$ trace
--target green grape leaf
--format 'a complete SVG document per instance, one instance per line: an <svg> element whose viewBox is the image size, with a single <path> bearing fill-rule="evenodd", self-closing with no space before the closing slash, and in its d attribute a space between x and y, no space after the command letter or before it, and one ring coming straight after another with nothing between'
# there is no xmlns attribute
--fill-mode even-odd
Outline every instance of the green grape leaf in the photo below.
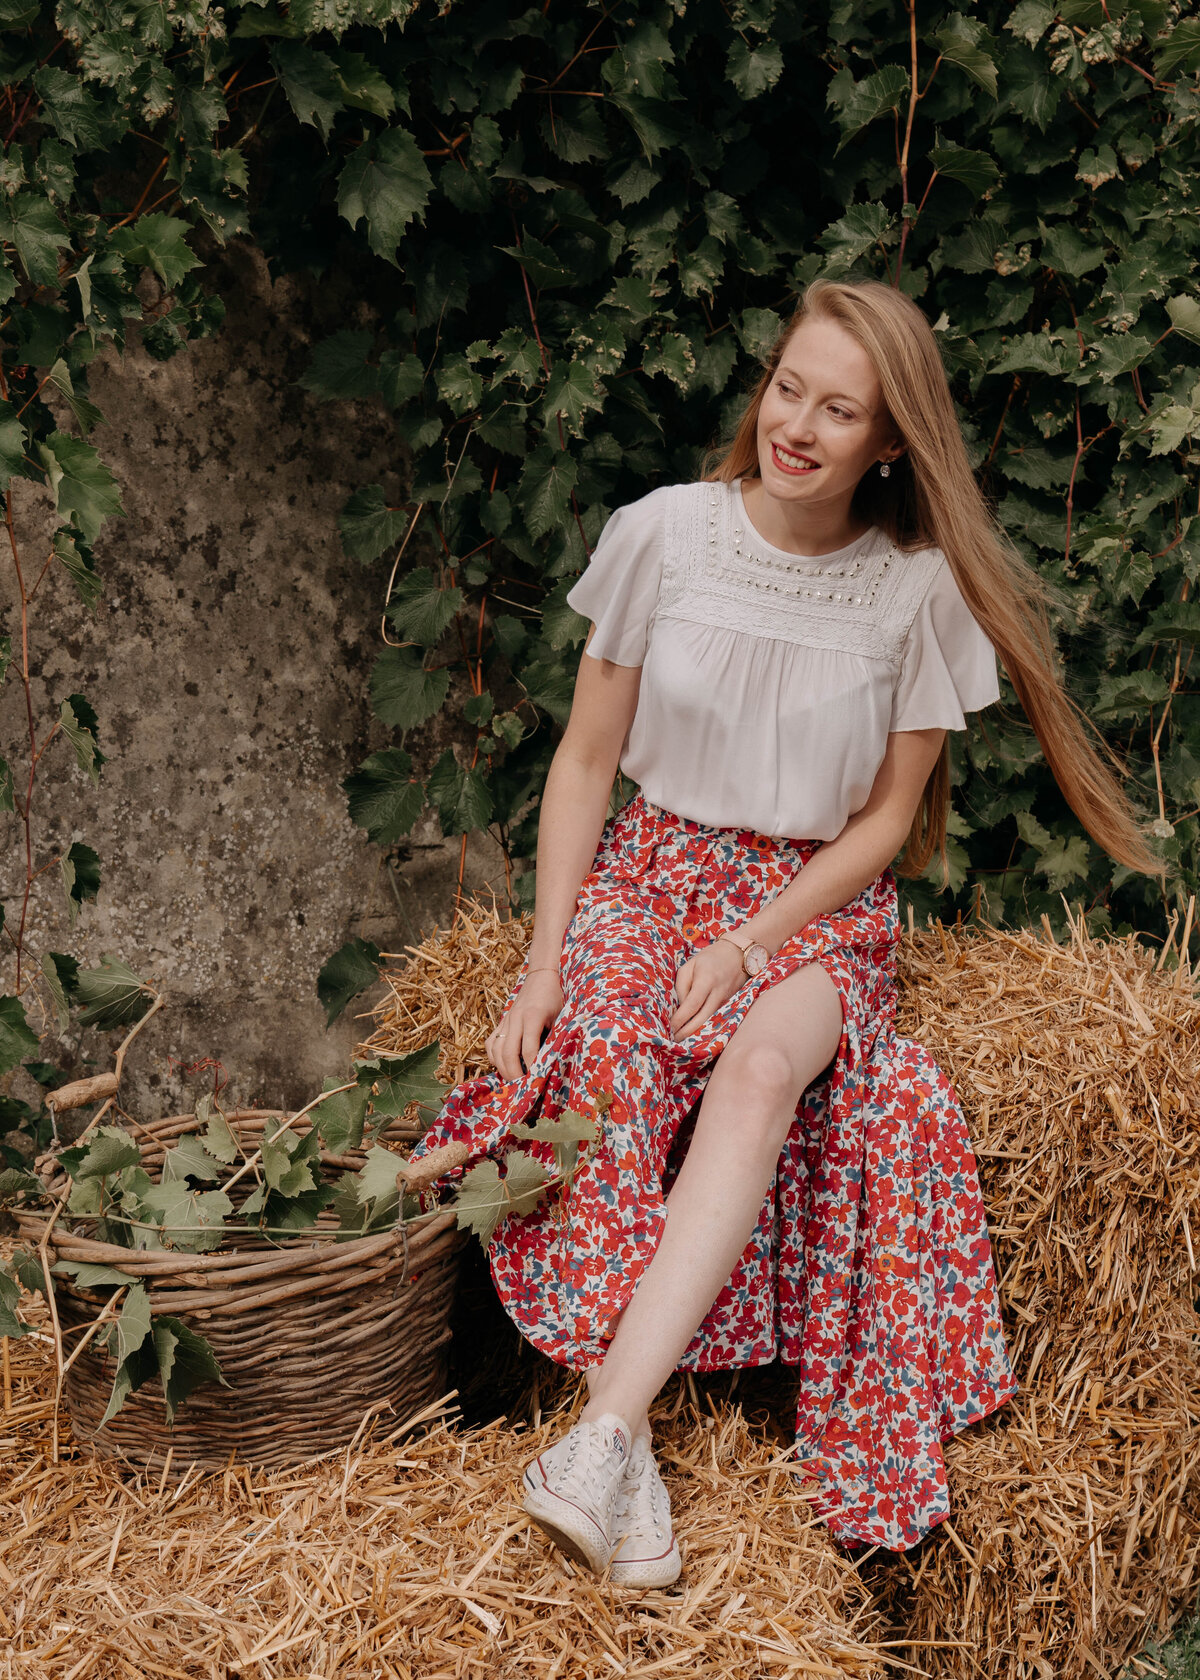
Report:
<svg viewBox="0 0 1200 1680"><path fill-rule="evenodd" d="M362 1166L354 1177L354 1190L357 1201L361 1206L372 1205L372 1223L389 1215L398 1207L401 1193L397 1183L399 1171L405 1163L402 1157L377 1144L369 1148Z"/></svg>
<svg viewBox="0 0 1200 1680"><path fill-rule="evenodd" d="M289 103L299 121L317 127L323 141L327 140L335 118L344 107L344 92L334 61L328 54L302 42L281 40L273 43L269 53Z"/></svg>
<svg viewBox="0 0 1200 1680"><path fill-rule="evenodd" d="M509 1150L505 1156L505 1174L502 1181L502 1189L510 1211L521 1214L530 1212L545 1198L549 1176L542 1164L532 1157L517 1150Z"/></svg>
<svg viewBox="0 0 1200 1680"><path fill-rule="evenodd" d="M578 1148L580 1144L592 1145L599 1139L600 1129L597 1119L571 1110L565 1110L557 1116L539 1118L532 1126L520 1125L513 1128L509 1135L517 1142L537 1141L551 1144L554 1150L557 1174L566 1177L578 1166Z"/></svg>
<svg viewBox="0 0 1200 1680"><path fill-rule="evenodd" d="M7 490L13 477L21 473L24 467L26 436L25 430L12 404L6 401L0 401L0 490Z"/></svg>
<svg viewBox="0 0 1200 1680"><path fill-rule="evenodd" d="M162 1168L162 1182L184 1181L189 1177L195 1177L204 1182L213 1182L219 1178L221 1164L208 1153L200 1137L195 1134L185 1134L176 1145L165 1153Z"/></svg>
<svg viewBox="0 0 1200 1680"><path fill-rule="evenodd" d="M70 921L72 925L83 901L97 898L101 883L100 860L94 849L82 842L73 842L60 862L60 868Z"/></svg>
<svg viewBox="0 0 1200 1680"><path fill-rule="evenodd" d="M563 525L571 515L570 496L577 482L578 470L573 459L563 452L551 453L548 449L534 451L527 460L521 481L521 505L530 537L535 541Z"/></svg>
<svg viewBox="0 0 1200 1680"><path fill-rule="evenodd" d="M55 431L36 445L54 498L55 509L61 517L73 521L89 544L94 543L106 519L113 515L123 515L124 511L113 475L100 459L94 447L83 440Z"/></svg>
<svg viewBox="0 0 1200 1680"><path fill-rule="evenodd" d="M93 1264L78 1261L60 1260L51 1267L53 1273L71 1277L76 1286L82 1289L95 1289L130 1286L135 1280L132 1275L110 1266Z"/></svg>
<svg viewBox="0 0 1200 1680"><path fill-rule="evenodd" d="M927 154L929 161L939 174L964 184L976 197L981 196L999 181L999 169L994 159L984 151L973 150L951 143L942 143Z"/></svg>
<svg viewBox="0 0 1200 1680"><path fill-rule="evenodd" d="M42 1195L45 1190L38 1176L14 1167L10 1167L0 1170L0 1202L5 1202L17 1196L28 1194Z"/></svg>
<svg viewBox="0 0 1200 1680"><path fill-rule="evenodd" d="M385 77L360 53L340 48L332 54L337 81L346 104L382 118L390 115L396 106L396 95Z"/></svg>
<svg viewBox="0 0 1200 1680"><path fill-rule="evenodd" d="M20 1297L20 1289L16 1280L0 1266L0 1338L11 1338L15 1339L30 1333L32 1327L26 1324L15 1315Z"/></svg>
<svg viewBox="0 0 1200 1680"><path fill-rule="evenodd" d="M531 235L525 235L520 245L499 247L501 253L515 259L528 276L534 287L539 290L556 289L571 285L575 279L574 271L559 258L553 250Z"/></svg>
<svg viewBox="0 0 1200 1680"><path fill-rule="evenodd" d="M228 1387L210 1343L177 1318L170 1315L160 1315L154 1319L152 1332L155 1354L164 1392L168 1425L173 1424L176 1409L203 1383L216 1382Z"/></svg>
<svg viewBox="0 0 1200 1680"><path fill-rule="evenodd" d="M452 1204L458 1225L475 1233L485 1249L489 1243L499 1220L506 1210L505 1199L501 1191L499 1170L495 1161L485 1160L472 1167L464 1174Z"/></svg>
<svg viewBox="0 0 1200 1680"><path fill-rule="evenodd" d="M54 286L58 284L59 251L70 244L70 236L53 206L46 197L29 192L19 192L9 199L0 198L0 239L13 245L31 283L36 286Z"/></svg>
<svg viewBox="0 0 1200 1680"><path fill-rule="evenodd" d="M89 611L94 611L105 586L94 568L92 553L81 533L70 526L64 525L55 530L52 546L52 553L65 567L79 596Z"/></svg>
<svg viewBox="0 0 1200 1680"><path fill-rule="evenodd" d="M726 71L728 79L742 99L750 100L773 88L782 76L784 65L782 49L778 43L769 41L752 48L743 36L736 36L729 50Z"/></svg>
<svg viewBox="0 0 1200 1680"><path fill-rule="evenodd" d="M293 1131L264 1137L261 1146L262 1170L268 1187L286 1198L297 1197L318 1187L318 1164L315 1158L319 1147L319 1134L313 1133L301 1140Z"/></svg>
<svg viewBox="0 0 1200 1680"><path fill-rule="evenodd" d="M368 331L340 329L314 347L308 368L299 380L301 386L326 399L353 399L374 396L380 389L380 368L369 359L374 343L374 334Z"/></svg>
<svg viewBox="0 0 1200 1680"><path fill-rule="evenodd" d="M361 1145L368 1100L368 1092L360 1087L354 1089L338 1091L319 1102L310 1112L310 1118L320 1134L325 1147L332 1154L342 1154ZM346 1083L339 1079L327 1078L324 1083L324 1090Z"/></svg>
<svg viewBox="0 0 1200 1680"><path fill-rule="evenodd" d="M73 694L61 703L59 717L62 732L74 749L78 764L90 777L94 785L99 785L100 769L107 759L98 747L96 734L98 723L95 711L83 695Z"/></svg>
<svg viewBox="0 0 1200 1680"><path fill-rule="evenodd" d="M44 65L36 71L32 79L44 113L60 138L77 155L100 146L104 142L105 122L99 101L77 75L73 75L53 65Z"/></svg>
<svg viewBox="0 0 1200 1680"><path fill-rule="evenodd" d="M960 68L993 98L997 96L997 68L991 49L995 45L982 23L965 17L961 14L954 14L932 35L942 57Z"/></svg>
<svg viewBox="0 0 1200 1680"><path fill-rule="evenodd" d="M77 996L84 1006L76 1021L80 1027L94 1026L102 1030L131 1025L142 1018L153 1001L149 988L123 961L113 955L104 954L99 969L79 969L76 979Z"/></svg>
<svg viewBox="0 0 1200 1680"><path fill-rule="evenodd" d="M348 556L365 564L372 561L402 538L411 518L401 509L388 506L381 485L372 485L356 491L344 505L338 523L343 545Z"/></svg>
<svg viewBox="0 0 1200 1680"><path fill-rule="evenodd" d="M1188 73L1200 69L1200 19L1185 16L1177 24L1165 42L1159 46L1155 56L1155 75L1161 79L1166 77L1181 67Z"/></svg>
<svg viewBox="0 0 1200 1680"><path fill-rule="evenodd" d="M367 830L369 839L378 844L389 845L411 830L426 803L424 786L411 778L411 758L402 749L394 748L372 753L341 785L348 798L348 812L354 822Z"/></svg>
<svg viewBox="0 0 1200 1680"><path fill-rule="evenodd" d="M353 228L363 221L370 249L389 262L397 264L397 251L409 221L422 215L429 198L433 183L424 159L412 136L400 128L391 128L360 144L349 156L339 175L337 200L338 210Z"/></svg>
<svg viewBox="0 0 1200 1680"><path fill-rule="evenodd" d="M461 767L448 747L434 766L428 781L429 800L437 809L443 833L448 836L486 827L491 819L493 808L491 792L479 771Z"/></svg>
<svg viewBox="0 0 1200 1680"><path fill-rule="evenodd" d="M1168 300L1165 306L1173 328L1177 333L1195 343L1200 344L1200 299L1187 295L1182 295Z"/></svg>
<svg viewBox="0 0 1200 1680"><path fill-rule="evenodd" d="M157 275L168 290L174 290L191 270L201 265L201 260L187 244L186 236L192 229L187 221L163 212L155 212L141 216L129 226L117 228L109 237L108 244L128 262L149 268Z"/></svg>
<svg viewBox="0 0 1200 1680"><path fill-rule="evenodd" d="M554 364L547 384L544 402L545 413L550 420L559 415L564 419L568 430L574 435L580 435L583 429L582 422L587 413L602 410L604 403L604 388L593 371L580 361L560 362Z"/></svg>
<svg viewBox="0 0 1200 1680"><path fill-rule="evenodd" d="M19 997L14 995L0 996L0 1075L9 1072L25 1058L38 1050L40 1041L27 1022L23 1005Z"/></svg>
<svg viewBox="0 0 1200 1680"><path fill-rule="evenodd" d="M428 567L416 568L398 580L388 604L388 615L401 637L428 647L436 646L464 602L461 588L442 585Z"/></svg>
<svg viewBox="0 0 1200 1680"><path fill-rule="evenodd" d="M336 1020L348 1003L378 979L382 960L380 950L373 942L357 937L342 946L325 963L318 974L316 986L319 1001L325 1006L327 1028Z"/></svg>
<svg viewBox="0 0 1200 1680"><path fill-rule="evenodd" d="M148 1292L142 1283L131 1284L115 1324L103 1339L106 1347L116 1360L118 1366L108 1404L100 1422L101 1428L119 1411L130 1393L140 1387L155 1374L157 1367L153 1354L153 1342L143 1354L144 1345L151 1334L151 1317Z"/></svg>
<svg viewBox="0 0 1200 1680"><path fill-rule="evenodd" d="M435 1077L440 1054L440 1043L435 1041L405 1056L380 1057L353 1064L359 1085L376 1088L370 1100L374 1123L401 1117L414 1101L425 1108L440 1108L448 1088Z"/></svg>
<svg viewBox="0 0 1200 1680"><path fill-rule="evenodd" d="M841 131L841 138L835 150L839 151L867 125L881 115L897 109L909 95L910 79L908 72L900 66L890 65L876 72L854 86L836 114L837 124Z"/></svg>
<svg viewBox="0 0 1200 1680"><path fill-rule="evenodd" d="M876 202L854 206L822 233L818 242L829 256L829 272L841 275L875 247L888 242L894 235L893 218L883 204Z"/></svg>
<svg viewBox="0 0 1200 1680"><path fill-rule="evenodd" d="M209 1112L208 1105L211 1099L201 1098L195 1109L197 1119L206 1124L200 1138L207 1153L220 1163L227 1165L232 1164L242 1152L224 1114L219 1111Z"/></svg>
<svg viewBox="0 0 1200 1680"><path fill-rule="evenodd" d="M234 1211L234 1204L223 1190L197 1190L180 1180L166 1179L161 1183L150 1187L140 1198L142 1208L161 1225L165 1247L185 1252L205 1252L218 1248L225 1237L224 1218Z"/></svg>
<svg viewBox="0 0 1200 1680"><path fill-rule="evenodd" d="M59 1158L64 1169L76 1182L112 1176L127 1167L140 1165L141 1151L135 1140L120 1127L102 1126L90 1133L87 1143L63 1152Z"/></svg>

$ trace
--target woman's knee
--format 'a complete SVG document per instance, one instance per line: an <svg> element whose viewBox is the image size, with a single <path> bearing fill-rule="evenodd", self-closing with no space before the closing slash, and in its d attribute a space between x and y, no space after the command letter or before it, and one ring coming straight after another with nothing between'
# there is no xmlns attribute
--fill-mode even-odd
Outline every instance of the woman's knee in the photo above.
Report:
<svg viewBox="0 0 1200 1680"><path fill-rule="evenodd" d="M765 1039L741 1043L735 1035L721 1054L720 1063L727 1078L733 1078L739 1091L744 1093L748 1100L771 1107L786 1099L792 1094L798 1074L792 1056L777 1044ZM794 1091L798 1101L800 1092Z"/></svg>

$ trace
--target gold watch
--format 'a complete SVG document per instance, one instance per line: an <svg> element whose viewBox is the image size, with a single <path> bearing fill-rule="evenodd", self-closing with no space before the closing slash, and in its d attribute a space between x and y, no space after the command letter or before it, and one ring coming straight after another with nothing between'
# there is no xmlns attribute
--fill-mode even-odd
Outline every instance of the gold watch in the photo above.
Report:
<svg viewBox="0 0 1200 1680"><path fill-rule="evenodd" d="M742 965L744 973L749 977L757 976L770 960L770 954L762 944L752 940L743 946L729 935L721 935L720 938L732 943L742 954Z"/></svg>

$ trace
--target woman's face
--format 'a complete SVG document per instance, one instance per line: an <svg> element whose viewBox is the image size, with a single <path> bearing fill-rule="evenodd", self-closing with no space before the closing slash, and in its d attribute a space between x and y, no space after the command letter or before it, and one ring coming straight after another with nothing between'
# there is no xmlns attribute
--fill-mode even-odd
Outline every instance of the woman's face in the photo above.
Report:
<svg viewBox="0 0 1200 1680"><path fill-rule="evenodd" d="M881 387L867 353L839 323L817 314L804 319L791 334L760 407L757 429L759 470L764 491L784 503L833 511L837 503L847 507L861 476L885 458L894 459L903 449L886 413Z"/></svg>

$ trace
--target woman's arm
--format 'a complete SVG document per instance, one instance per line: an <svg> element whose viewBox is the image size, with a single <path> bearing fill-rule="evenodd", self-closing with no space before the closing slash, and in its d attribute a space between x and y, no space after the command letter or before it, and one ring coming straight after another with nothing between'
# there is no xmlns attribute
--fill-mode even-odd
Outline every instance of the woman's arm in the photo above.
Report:
<svg viewBox="0 0 1200 1680"><path fill-rule="evenodd" d="M867 803L849 818L835 840L823 843L810 860L769 904L737 928L737 944L760 943L773 955L783 943L815 919L852 901L898 854L910 830L926 783L943 745L945 731L939 728L891 733ZM699 951L680 968L677 984L678 1005L670 1023L677 1040L691 1033L740 986L745 976L732 942L720 940Z"/></svg>
<svg viewBox="0 0 1200 1680"><path fill-rule="evenodd" d="M592 863L604 824L622 747L635 712L642 668L618 665L586 654L595 627L588 634L578 671L568 725L552 759L541 801L537 853L537 907L526 981L500 1027L487 1039L487 1052L504 1080L518 1079L537 1054L542 1033L564 1003L558 971L566 929L575 910L579 888Z"/></svg>
<svg viewBox="0 0 1200 1680"><path fill-rule="evenodd" d="M928 778L941 751L946 731L940 728L899 732L888 735L886 750L866 804L851 816L834 841L825 842L795 878L760 912L737 930L742 944L751 938L772 952L815 918L848 904L897 856L910 830Z"/></svg>

